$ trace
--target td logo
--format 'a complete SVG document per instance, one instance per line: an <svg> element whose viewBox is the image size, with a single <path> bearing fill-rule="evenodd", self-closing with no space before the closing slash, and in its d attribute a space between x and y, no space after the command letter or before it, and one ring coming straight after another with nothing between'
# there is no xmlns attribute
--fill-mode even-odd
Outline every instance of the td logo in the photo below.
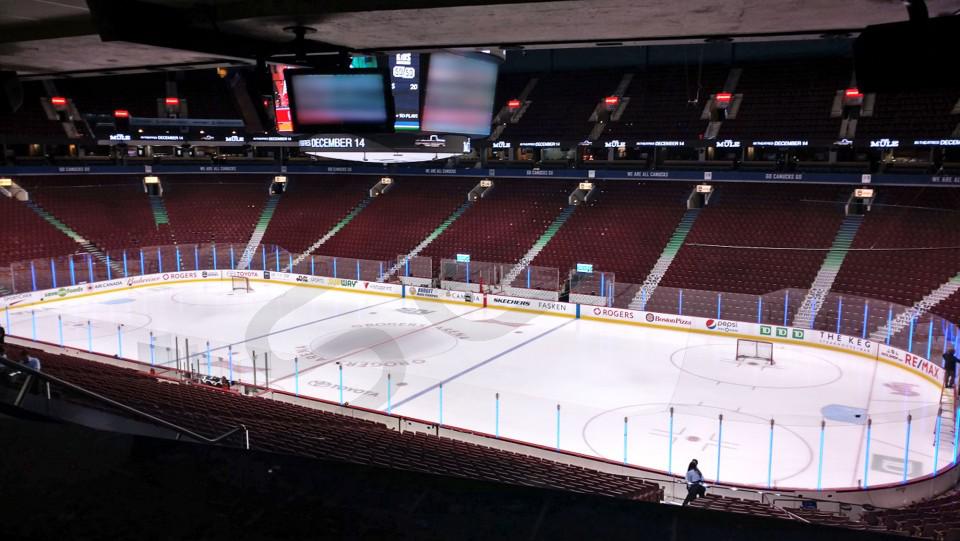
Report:
<svg viewBox="0 0 960 541"><path fill-rule="evenodd" d="M769 326L765 325L761 325L760 328L760 333L761 335L770 336L772 333L772 328Z"/></svg>

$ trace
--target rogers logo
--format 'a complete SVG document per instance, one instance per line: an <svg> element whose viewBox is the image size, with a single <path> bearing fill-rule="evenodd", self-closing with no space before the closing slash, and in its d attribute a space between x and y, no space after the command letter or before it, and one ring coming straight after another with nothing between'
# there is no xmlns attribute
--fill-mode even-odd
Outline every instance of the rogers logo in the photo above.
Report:
<svg viewBox="0 0 960 541"><path fill-rule="evenodd" d="M181 272L176 273L164 273L162 279L165 280L176 280L192 278L197 278L197 272L187 272L185 273Z"/></svg>
<svg viewBox="0 0 960 541"><path fill-rule="evenodd" d="M614 318L623 319L634 319L634 312L626 310L619 310L600 307L595 307L593 310L594 315L600 315Z"/></svg>

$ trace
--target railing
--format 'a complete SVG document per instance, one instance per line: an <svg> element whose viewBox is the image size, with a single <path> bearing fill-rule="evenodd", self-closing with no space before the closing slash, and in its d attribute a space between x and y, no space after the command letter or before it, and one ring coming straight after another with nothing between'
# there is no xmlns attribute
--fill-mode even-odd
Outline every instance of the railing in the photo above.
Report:
<svg viewBox="0 0 960 541"><path fill-rule="evenodd" d="M192 438L197 441L212 444L218 443L241 431L244 433L244 447L249 450L250 446L249 433L246 426L242 424L216 437L208 438L189 429L170 422L102 395L61 379L57 377L10 360L4 356L0 356L0 364L12 370L26 374L25 378L17 397L15 406L20 407L27 390L35 378L53 384L123 411L126 413L169 429L177 433L178 437L185 436Z"/></svg>

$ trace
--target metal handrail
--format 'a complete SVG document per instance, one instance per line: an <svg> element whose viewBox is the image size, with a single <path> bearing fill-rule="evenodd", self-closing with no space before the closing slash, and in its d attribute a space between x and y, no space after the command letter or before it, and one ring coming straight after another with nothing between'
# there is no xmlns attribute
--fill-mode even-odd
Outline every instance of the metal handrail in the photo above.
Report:
<svg viewBox="0 0 960 541"><path fill-rule="evenodd" d="M59 385L85 396L102 402L175 431L181 436L185 435L198 441L213 444L218 443L242 430L245 436L244 447L249 450L249 432L246 426L242 424L214 438L209 438L173 423L137 409L49 374L37 370L9 359L4 356L0 356L0 364L4 365L45 381Z"/></svg>

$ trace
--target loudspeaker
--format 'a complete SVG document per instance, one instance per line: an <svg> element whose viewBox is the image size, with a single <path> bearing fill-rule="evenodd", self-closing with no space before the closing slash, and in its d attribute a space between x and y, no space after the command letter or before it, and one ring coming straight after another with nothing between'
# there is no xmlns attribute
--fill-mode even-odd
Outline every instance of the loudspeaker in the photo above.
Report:
<svg viewBox="0 0 960 541"><path fill-rule="evenodd" d="M15 71L0 71L0 113L12 113L17 111L21 106L23 102L23 90Z"/></svg>
<svg viewBox="0 0 960 541"><path fill-rule="evenodd" d="M892 92L918 90L934 88L955 88L960 85L960 72L956 65L956 40L960 32L960 16L947 16L922 20L867 26L853 44L857 86L863 92Z"/></svg>

